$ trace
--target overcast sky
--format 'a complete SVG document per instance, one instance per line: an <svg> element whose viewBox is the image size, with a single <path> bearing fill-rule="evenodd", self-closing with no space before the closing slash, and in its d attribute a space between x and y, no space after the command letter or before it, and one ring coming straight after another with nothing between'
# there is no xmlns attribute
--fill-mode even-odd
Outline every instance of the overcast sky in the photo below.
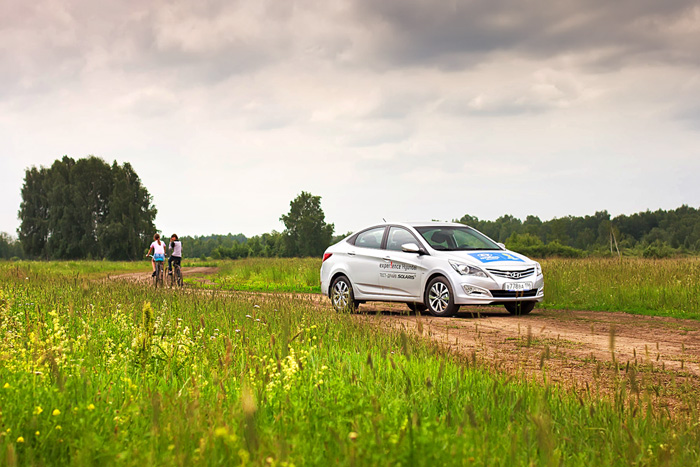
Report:
<svg viewBox="0 0 700 467"><path fill-rule="evenodd" d="M700 204L700 11L698 0L603 0L554 2L542 0L300 0L178 1L0 0L0 231L15 233L24 171L29 166L50 165L56 158L95 155L108 161L131 162L159 209L155 225L167 234L243 233L249 236L284 228L278 219L302 190L321 196L326 218L340 234L380 220L451 220L467 213L485 219L533 214L545 219L608 210L612 215Z"/></svg>

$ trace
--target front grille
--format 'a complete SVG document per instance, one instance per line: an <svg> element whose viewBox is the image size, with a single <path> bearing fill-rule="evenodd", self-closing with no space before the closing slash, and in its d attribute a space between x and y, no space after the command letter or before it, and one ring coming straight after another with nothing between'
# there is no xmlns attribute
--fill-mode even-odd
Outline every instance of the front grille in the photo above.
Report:
<svg viewBox="0 0 700 467"><path fill-rule="evenodd" d="M533 289L528 291L516 291L494 290L490 291L494 298L521 298L536 297L538 289Z"/></svg>
<svg viewBox="0 0 700 467"><path fill-rule="evenodd" d="M513 270L487 269L488 272L495 276L508 279L519 279L527 277L533 274L536 268L532 267L524 270Z"/></svg>

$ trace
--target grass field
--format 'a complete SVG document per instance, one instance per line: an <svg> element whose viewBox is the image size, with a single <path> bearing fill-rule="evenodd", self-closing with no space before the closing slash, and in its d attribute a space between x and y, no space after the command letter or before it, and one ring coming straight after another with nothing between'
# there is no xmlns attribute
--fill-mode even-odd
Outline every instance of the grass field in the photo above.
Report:
<svg viewBox="0 0 700 467"><path fill-rule="evenodd" d="M615 311L682 318L700 319L700 258L660 259L625 258L621 261L617 259L586 258L582 259L547 259L541 261L545 277L545 302L537 306L556 309ZM319 279L320 259L310 258L300 259L251 258L243 260L216 262L221 270L211 279L216 283L207 287L228 290L302 292L320 292Z"/></svg>
<svg viewBox="0 0 700 467"><path fill-rule="evenodd" d="M321 260L315 258L249 258L236 260L223 260L216 263L219 269L216 275L207 277L216 284L203 286L205 287L226 290L233 290L267 292L285 292L320 293L320 282L319 273ZM188 281L192 284L196 284L196 281Z"/></svg>
<svg viewBox="0 0 700 467"><path fill-rule="evenodd" d="M652 406L647 395L621 382L612 401L597 400L593 395L567 393L552 386L521 382L483 369L478 362L460 359L421 340L358 323L355 317L318 309L309 301L278 296L240 298L226 293L155 291L139 284L91 281L92 266L78 265L85 274L56 273L53 265L0 265L0 465L90 465L94 464L205 465L435 465L561 465L697 465L700 459L699 395L686 394L687 415L671 415Z"/></svg>
<svg viewBox="0 0 700 467"><path fill-rule="evenodd" d="M641 314L696 319L700 319L700 258L658 259L625 258L621 259L548 259L541 262L545 276L545 301L543 306L550 308L607 311L622 311Z"/></svg>

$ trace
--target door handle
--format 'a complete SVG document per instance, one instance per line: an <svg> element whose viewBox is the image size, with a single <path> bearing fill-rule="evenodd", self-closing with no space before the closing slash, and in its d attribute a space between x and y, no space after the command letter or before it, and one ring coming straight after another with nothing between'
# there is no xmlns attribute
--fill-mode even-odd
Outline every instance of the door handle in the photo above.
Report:
<svg viewBox="0 0 700 467"><path fill-rule="evenodd" d="M385 261L391 261L391 258L388 256L387 256L382 259Z"/></svg>
<svg viewBox="0 0 700 467"><path fill-rule="evenodd" d="M356 253L353 251L349 251L347 254L351 256L354 256Z"/></svg>

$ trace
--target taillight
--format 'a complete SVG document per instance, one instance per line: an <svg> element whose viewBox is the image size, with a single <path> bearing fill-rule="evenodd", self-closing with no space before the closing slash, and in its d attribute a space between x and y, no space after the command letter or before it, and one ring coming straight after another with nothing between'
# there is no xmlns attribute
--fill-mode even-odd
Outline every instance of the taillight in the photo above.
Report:
<svg viewBox="0 0 700 467"><path fill-rule="evenodd" d="M333 255L331 254L333 253L324 253L323 257L323 261L321 262L324 262Z"/></svg>

